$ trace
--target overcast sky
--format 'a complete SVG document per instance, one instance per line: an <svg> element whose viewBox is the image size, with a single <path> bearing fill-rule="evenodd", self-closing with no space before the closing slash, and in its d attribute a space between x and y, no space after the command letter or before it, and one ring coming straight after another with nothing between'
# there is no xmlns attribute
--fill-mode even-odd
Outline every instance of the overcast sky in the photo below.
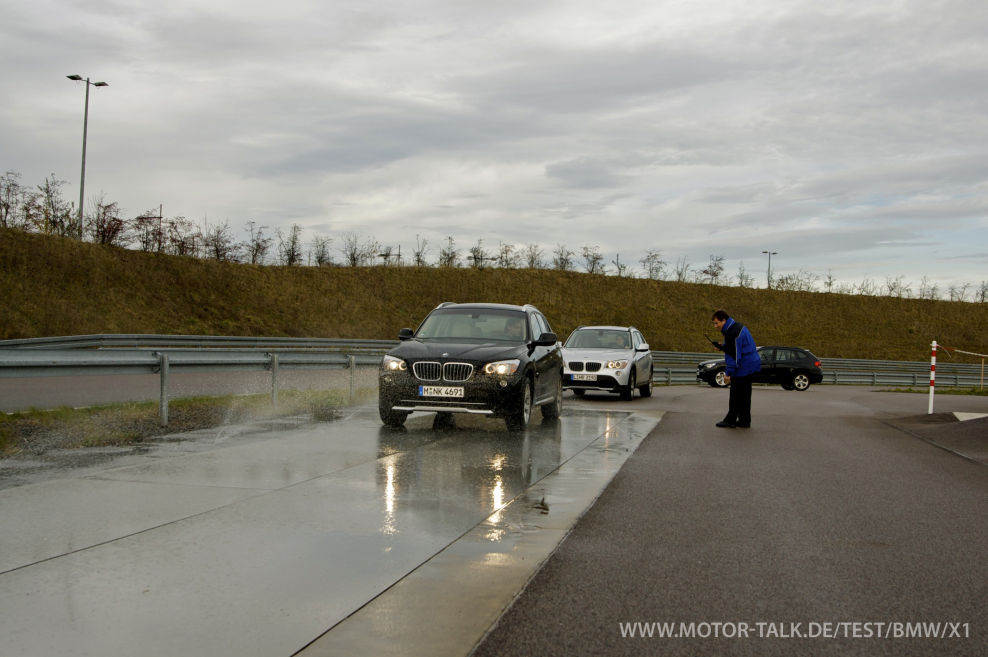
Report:
<svg viewBox="0 0 988 657"><path fill-rule="evenodd" d="M248 220L282 231L297 222L306 238L354 233L412 251L417 235L429 241L432 261L451 235L459 246L539 243L550 257L554 246L598 246L606 259L635 264L647 248L660 250L670 264L682 258L701 269L713 254L725 257L726 274L736 275L740 263L763 286L769 249L776 275L806 271L844 281L926 276L942 285L988 280L988 3L983 0L612 0L520 1L236 0L6 0L0 25L0 171L19 171L22 185L38 185L51 173L66 181L64 194L77 201L85 85L65 78L70 73L110 83L90 92L86 202L101 193L131 216L162 205L165 216L228 224L242 237Z"/></svg>

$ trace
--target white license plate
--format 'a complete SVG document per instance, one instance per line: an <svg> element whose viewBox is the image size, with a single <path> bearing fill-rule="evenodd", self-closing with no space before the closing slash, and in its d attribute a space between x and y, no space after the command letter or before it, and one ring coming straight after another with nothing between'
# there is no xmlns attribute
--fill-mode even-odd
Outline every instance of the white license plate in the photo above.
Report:
<svg viewBox="0 0 988 657"><path fill-rule="evenodd" d="M426 397L462 398L464 395L464 387L436 386L419 386L419 397Z"/></svg>
<svg viewBox="0 0 988 657"><path fill-rule="evenodd" d="M597 375L593 374L572 374L572 380L577 381L597 381Z"/></svg>

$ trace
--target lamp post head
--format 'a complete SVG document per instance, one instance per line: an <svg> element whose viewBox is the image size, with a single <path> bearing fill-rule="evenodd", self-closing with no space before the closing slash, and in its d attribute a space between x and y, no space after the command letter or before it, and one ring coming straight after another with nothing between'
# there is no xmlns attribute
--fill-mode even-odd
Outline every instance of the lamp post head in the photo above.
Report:
<svg viewBox="0 0 988 657"><path fill-rule="evenodd" d="M76 81L82 81L83 79L80 75L76 74L72 75L65 76L69 79Z"/></svg>
<svg viewBox="0 0 988 657"><path fill-rule="evenodd" d="M93 86L100 87L104 87L109 86L108 83L104 82L105 81L101 81L99 82L93 83Z"/></svg>

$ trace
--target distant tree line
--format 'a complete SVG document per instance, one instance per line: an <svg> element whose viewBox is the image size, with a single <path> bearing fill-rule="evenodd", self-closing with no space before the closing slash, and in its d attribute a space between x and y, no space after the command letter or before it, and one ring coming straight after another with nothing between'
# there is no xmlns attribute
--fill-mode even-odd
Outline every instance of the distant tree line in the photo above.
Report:
<svg viewBox="0 0 988 657"><path fill-rule="evenodd" d="M401 246L386 245L373 238L346 231L335 238L322 234L303 237L303 228L295 223L285 231L248 221L238 233L226 222L211 224L204 219L200 224L181 216L164 218L161 208L148 210L132 218L125 218L117 203L107 201L102 194L95 198L83 219L83 238L93 243L136 249L141 251L257 265L308 266L383 266L552 269L606 275L754 288L755 280L740 261L736 274L726 274L723 255L710 254L706 265L693 265L684 255L670 264L659 249L649 248L634 267L617 256L608 263L597 245L584 245L575 250L558 243L548 251L537 243L522 245L502 242L487 247L481 237L471 247L461 247L451 235L434 250L427 240L418 236L410 254L401 252ZM18 172L8 171L0 177L0 227L74 238L79 234L78 209L62 196L63 181L52 174L36 187L22 186ZM837 282L830 271L823 277L801 269L797 273L774 276L766 282L770 288L780 290L959 301L988 302L988 282L951 284L944 289L924 276L916 288L901 276L877 281L867 278L858 283Z"/></svg>

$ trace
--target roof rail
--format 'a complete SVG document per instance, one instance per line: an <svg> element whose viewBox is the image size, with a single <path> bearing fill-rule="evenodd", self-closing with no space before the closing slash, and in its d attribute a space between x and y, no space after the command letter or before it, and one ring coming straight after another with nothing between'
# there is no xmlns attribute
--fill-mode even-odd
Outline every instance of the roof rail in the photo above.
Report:
<svg viewBox="0 0 988 657"><path fill-rule="evenodd" d="M446 306L456 305L456 302L442 302L436 306L436 309L441 308L448 307Z"/></svg>

